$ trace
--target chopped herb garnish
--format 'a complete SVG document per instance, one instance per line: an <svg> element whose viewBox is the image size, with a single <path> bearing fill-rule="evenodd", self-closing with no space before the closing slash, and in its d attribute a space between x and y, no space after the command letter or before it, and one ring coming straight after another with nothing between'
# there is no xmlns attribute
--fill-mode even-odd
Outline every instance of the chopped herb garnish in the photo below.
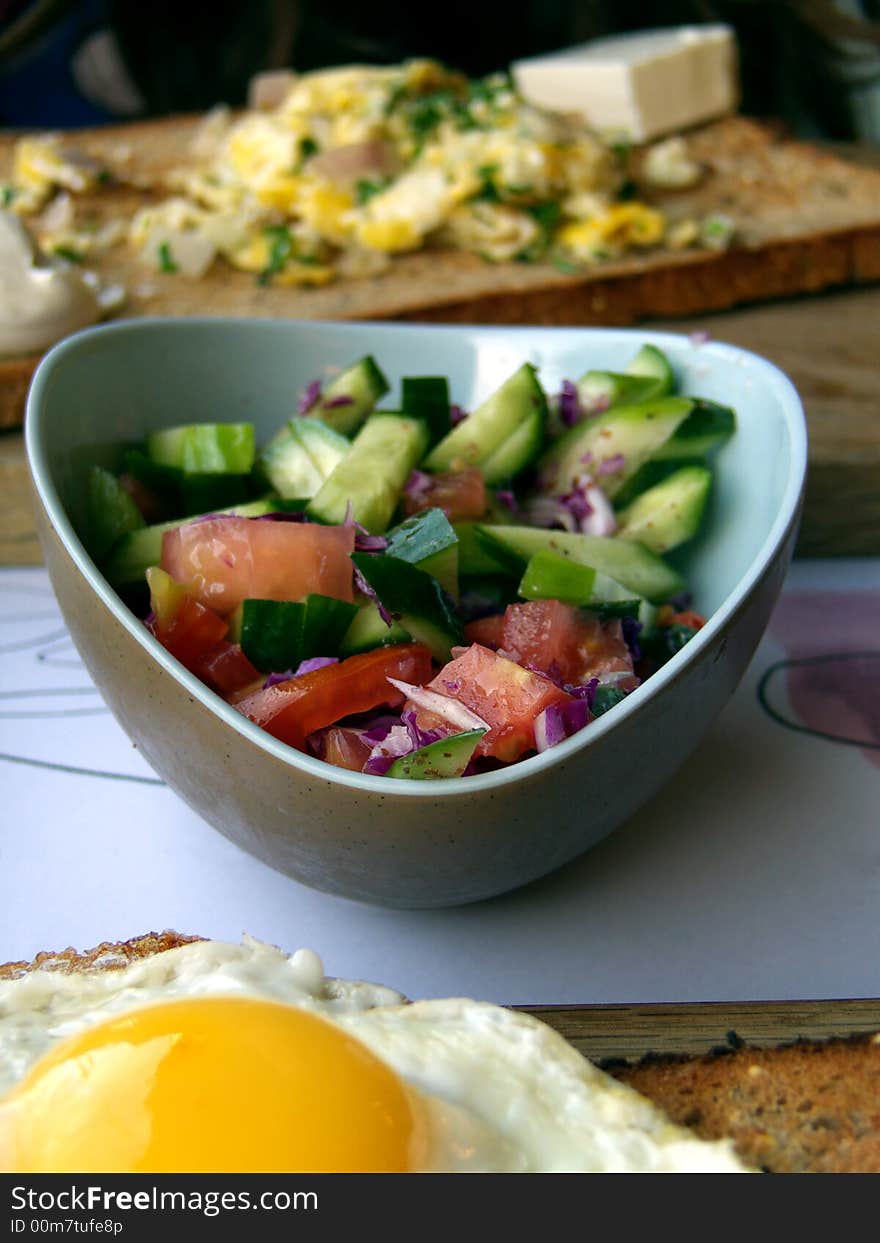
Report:
<svg viewBox="0 0 880 1243"><path fill-rule="evenodd" d="M359 179L356 184L356 200L359 205L366 204L370 199L384 191L388 184L387 179L378 180L372 179Z"/></svg>
<svg viewBox="0 0 880 1243"><path fill-rule="evenodd" d="M170 245L167 241L162 241L158 247L157 253L159 264L159 269L164 273L172 274L178 272L179 268L173 257Z"/></svg>
<svg viewBox="0 0 880 1243"><path fill-rule="evenodd" d="M571 275L576 274L579 270L578 266L571 261L562 256L555 256L552 261L554 267L562 273Z"/></svg>
<svg viewBox="0 0 880 1243"><path fill-rule="evenodd" d="M82 263L82 255L72 248L62 245L58 245L53 248L53 253L57 256L66 260L72 263Z"/></svg>
<svg viewBox="0 0 880 1243"><path fill-rule="evenodd" d="M264 227L263 234L271 244L267 266L259 273L257 280L260 285L268 284L272 277L283 269L293 250L293 240L287 226L281 225L273 225Z"/></svg>
<svg viewBox="0 0 880 1243"><path fill-rule="evenodd" d="M310 137L303 137L299 143L299 157L298 162L300 167L307 159L319 152L319 145Z"/></svg>
<svg viewBox="0 0 880 1243"><path fill-rule="evenodd" d="M111 183L115 180L114 176L111 170L107 168L101 168L96 175L97 184L104 185Z"/></svg>
<svg viewBox="0 0 880 1243"><path fill-rule="evenodd" d="M8 207L12 202L16 194L15 188L10 184L0 185L0 207Z"/></svg>

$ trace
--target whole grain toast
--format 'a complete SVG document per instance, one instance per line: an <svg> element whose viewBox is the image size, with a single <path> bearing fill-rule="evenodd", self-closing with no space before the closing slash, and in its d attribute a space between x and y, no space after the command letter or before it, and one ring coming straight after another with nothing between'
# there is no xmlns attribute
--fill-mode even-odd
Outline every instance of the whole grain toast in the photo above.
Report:
<svg viewBox="0 0 880 1243"><path fill-rule="evenodd" d="M880 279L880 171L847 162L814 146L787 140L773 126L733 116L689 132L689 152L707 171L699 186L685 191L645 193L674 219L718 213L732 218L737 238L728 251L658 249L603 262L579 273L565 273L548 263L490 263L470 253L429 249L396 258L388 272L368 278L347 279L316 289L258 285L253 276L218 262L199 280L147 271L126 246L116 247L91 265L108 283L123 283L129 294L120 316L194 315L345 320L373 319L514 324L632 324L648 318L688 316L753 301ZM151 198L165 196L159 186L163 173L185 161L201 117L179 117L71 133L68 143L128 179L77 200L98 221L131 214ZM38 357L0 360L0 428L22 422L24 397ZM16 134L0 134L0 182L7 173Z"/></svg>
<svg viewBox="0 0 880 1243"><path fill-rule="evenodd" d="M858 1035L820 1040L802 1040L756 1049L732 1038L732 1046L701 1056L657 1056L647 1053L639 1062L600 1062L601 1067L660 1106L673 1121L693 1129L704 1140L731 1139L740 1158L750 1167L774 1173L880 1173L880 1035ZM132 962L203 938L168 931L151 932L124 942L105 942L83 953L72 948L38 954L33 961L0 964L0 979L16 979L38 969L68 973L120 969Z"/></svg>

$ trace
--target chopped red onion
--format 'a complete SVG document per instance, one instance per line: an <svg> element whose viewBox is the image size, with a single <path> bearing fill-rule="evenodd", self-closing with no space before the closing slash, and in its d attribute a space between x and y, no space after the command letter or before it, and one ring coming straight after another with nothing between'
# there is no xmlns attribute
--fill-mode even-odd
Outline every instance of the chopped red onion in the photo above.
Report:
<svg viewBox="0 0 880 1243"><path fill-rule="evenodd" d="M421 501L432 481L432 476L420 470L413 470L410 475L403 489L404 493L411 499L415 501Z"/></svg>
<svg viewBox="0 0 880 1243"><path fill-rule="evenodd" d="M437 728L426 730L418 725L415 712L411 707L401 713L401 720L410 733L415 749L420 749L449 736L449 731Z"/></svg>
<svg viewBox="0 0 880 1243"><path fill-rule="evenodd" d="M313 408L320 398L321 392L321 382L318 380L313 380L306 387L299 399L297 406L297 414L303 415Z"/></svg>
<svg viewBox="0 0 880 1243"><path fill-rule="evenodd" d="M584 413L581 406L577 387L571 380L562 380L561 390L556 399L556 406L562 423L569 428L575 425L582 419Z"/></svg>
<svg viewBox="0 0 880 1243"><path fill-rule="evenodd" d="M541 753L560 743L582 729L593 719L588 702L585 698L576 698L562 705L552 704L535 719L535 739L537 752Z"/></svg>
<svg viewBox="0 0 880 1243"><path fill-rule="evenodd" d="M638 641L638 637L642 629L642 623L635 618L628 616L620 618L623 637L629 650L631 658L634 664L640 662L642 653Z"/></svg>
<svg viewBox="0 0 880 1243"><path fill-rule="evenodd" d="M428 711L453 725L458 733L476 729L489 730L489 724L459 701L425 687L414 685L389 677L388 681L405 695L417 707Z"/></svg>
<svg viewBox="0 0 880 1243"><path fill-rule="evenodd" d="M519 504L513 491L509 489L501 489L496 492L497 500L508 509L511 513L516 514L519 512Z"/></svg>
<svg viewBox="0 0 880 1243"><path fill-rule="evenodd" d="M280 683L290 680L295 675L291 668L283 672L270 672L263 683L263 689L267 689Z"/></svg>
<svg viewBox="0 0 880 1243"><path fill-rule="evenodd" d="M375 590L366 579L358 567L353 566L354 585L356 590L375 603L380 617L390 629L393 622L392 615L379 598Z"/></svg>
<svg viewBox="0 0 880 1243"><path fill-rule="evenodd" d="M325 401L324 406L325 409L331 409L348 406L354 404L354 398L349 395L342 394Z"/></svg>
<svg viewBox="0 0 880 1243"><path fill-rule="evenodd" d="M375 775L384 775L397 758L411 754L416 748L410 732L405 725L399 724L391 728L384 738L374 745L362 771Z"/></svg>
<svg viewBox="0 0 880 1243"><path fill-rule="evenodd" d="M465 420L468 416L468 412L458 405L453 403L449 408L451 425L454 427Z"/></svg>
<svg viewBox="0 0 880 1243"><path fill-rule="evenodd" d="M622 469L625 465L626 459L622 453L618 453L600 462L598 469L598 474L602 476L615 473Z"/></svg>
<svg viewBox="0 0 880 1243"><path fill-rule="evenodd" d="M292 676L297 677L314 671L321 668L339 663L339 657L315 657L304 660L300 663Z"/></svg>
<svg viewBox="0 0 880 1243"><path fill-rule="evenodd" d="M606 495L599 485L591 483L586 486L585 492L592 511L580 524L580 533L598 536L610 536L616 532L618 524L611 504Z"/></svg>

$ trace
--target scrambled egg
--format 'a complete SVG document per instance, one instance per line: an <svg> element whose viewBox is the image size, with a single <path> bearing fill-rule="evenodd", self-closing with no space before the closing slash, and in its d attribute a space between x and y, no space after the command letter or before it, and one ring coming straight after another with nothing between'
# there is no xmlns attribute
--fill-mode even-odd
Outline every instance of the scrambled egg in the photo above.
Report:
<svg viewBox="0 0 880 1243"><path fill-rule="evenodd" d="M193 146L192 163L169 174L164 185L170 196L138 211L127 227L127 240L154 269L199 277L219 258L267 283L316 285L348 275L371 275L388 267L392 256L435 244L473 252L492 262L547 259L585 265L667 240L667 220L657 209L624 197L624 171L613 149L573 119L525 104L503 74L474 82L427 59L391 67L346 67L294 76L283 100L271 110L249 110L237 117L220 108L209 115ZM24 216L40 212L59 193L75 196L95 186L96 170L64 154L58 137L21 139L4 203ZM48 248L59 241L44 213L41 243ZM69 251L76 236L67 218L62 243Z"/></svg>

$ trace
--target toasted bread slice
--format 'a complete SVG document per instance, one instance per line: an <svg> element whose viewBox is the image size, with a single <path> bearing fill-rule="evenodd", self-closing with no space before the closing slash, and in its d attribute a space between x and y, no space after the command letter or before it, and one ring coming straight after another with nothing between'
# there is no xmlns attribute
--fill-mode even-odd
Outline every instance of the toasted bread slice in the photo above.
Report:
<svg viewBox="0 0 880 1243"><path fill-rule="evenodd" d="M636 1063L599 1063L606 1071L647 1097L675 1122L693 1129L703 1140L731 1139L740 1158L750 1167L776 1173L880 1173L880 1035L859 1035L825 1040L800 1040L767 1048L753 1048L733 1040L733 1047L701 1056L657 1056L648 1054ZM41 953L31 962L0 964L0 979L14 979L36 970L84 972L120 969L137 960L202 939L168 930L161 933L151 932L124 942L106 942L81 953L73 949Z"/></svg>
<svg viewBox="0 0 880 1243"><path fill-rule="evenodd" d="M652 194L673 219L717 213L730 217L736 228L736 241L729 251L657 249L603 262L583 272L567 275L548 263L488 263L473 254L428 249L396 258L388 272L371 278L341 280L317 289L257 285L254 276L218 262L199 280L147 271L127 245L117 246L90 265L109 283L123 283L129 294L120 315L225 315L342 320L387 319L466 323L627 324L653 317L686 316L754 300L814 291L835 285L880 279L880 171L855 165L812 146L785 140L769 126L734 116L697 129L688 136L691 155L707 170L702 182L692 190ZM139 206L163 194L161 176L185 160L201 118L179 117L70 134L69 144L103 162L129 180L78 199L79 206L100 222L115 217L128 219ZM38 357L0 360L0 428L22 422L24 396ZM0 182L7 172L16 135L0 136Z"/></svg>

